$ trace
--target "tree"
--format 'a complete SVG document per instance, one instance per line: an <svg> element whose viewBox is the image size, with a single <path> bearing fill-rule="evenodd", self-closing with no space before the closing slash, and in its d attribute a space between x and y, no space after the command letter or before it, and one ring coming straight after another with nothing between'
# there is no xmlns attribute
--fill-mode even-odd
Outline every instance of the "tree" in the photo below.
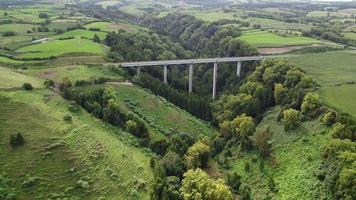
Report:
<svg viewBox="0 0 356 200"><path fill-rule="evenodd" d="M283 84L277 83L279 84L275 84L274 89L274 97L276 104L280 104L281 105L286 95L286 88L284 88Z"/></svg>
<svg viewBox="0 0 356 200"><path fill-rule="evenodd" d="M299 115L299 111L298 111L294 109L288 109L284 111L283 112L283 117L284 129L287 131L295 129L300 125Z"/></svg>
<svg viewBox="0 0 356 200"><path fill-rule="evenodd" d="M96 33L93 38L93 41L97 43L100 43L101 41L98 35Z"/></svg>
<svg viewBox="0 0 356 200"><path fill-rule="evenodd" d="M166 176L174 176L181 177L183 172L184 172L184 164L181 158L178 154L171 151L170 151L166 153L166 154L162 159L161 161L162 165L165 170Z"/></svg>
<svg viewBox="0 0 356 200"><path fill-rule="evenodd" d="M195 170L190 170L184 174L184 178L180 190L184 200L232 200L233 196L231 192L222 179L219 179L215 181L209 178L209 176L205 172L198 168Z"/></svg>
<svg viewBox="0 0 356 200"><path fill-rule="evenodd" d="M270 154L271 150L271 145L269 142L271 135L269 131L269 128L263 131L257 131L254 137L254 144L259 151L261 156L262 157L266 157Z"/></svg>
<svg viewBox="0 0 356 200"><path fill-rule="evenodd" d="M10 143L11 147L15 148L16 147L23 145L25 141L24 142L24 138L21 133L17 133L19 134L14 134L10 135Z"/></svg>
<svg viewBox="0 0 356 200"><path fill-rule="evenodd" d="M39 13L39 18L42 18L47 19L49 17L47 13Z"/></svg>
<svg viewBox="0 0 356 200"><path fill-rule="evenodd" d="M2 36L5 37L15 36L15 32L13 31L6 31L2 33Z"/></svg>
<svg viewBox="0 0 356 200"><path fill-rule="evenodd" d="M185 156L185 162L186 166L188 169L192 169L205 167L207 166L208 158L209 160L210 147L199 140L199 141L192 145L188 150Z"/></svg>
<svg viewBox="0 0 356 200"><path fill-rule="evenodd" d="M346 125L339 122L337 122L337 123L333 125L331 132L331 133L334 138L345 139L356 140L356 137L352 130Z"/></svg>
<svg viewBox="0 0 356 200"><path fill-rule="evenodd" d="M23 86L24 89L28 91L32 90L33 88L31 84L29 83L24 83Z"/></svg>
<svg viewBox="0 0 356 200"><path fill-rule="evenodd" d="M126 121L125 128L126 126L126 131L132 134L136 134L135 133L137 129L137 123L131 120L127 120L129 121Z"/></svg>
<svg viewBox="0 0 356 200"><path fill-rule="evenodd" d="M322 118L322 121L325 125L330 126L336 122L336 113L332 111L329 111L331 112L327 112Z"/></svg>
<svg viewBox="0 0 356 200"><path fill-rule="evenodd" d="M310 116L314 116L315 111L321 106L321 104L320 100L319 95L312 93L308 93L304 98L304 100L301 107L302 114Z"/></svg>
<svg viewBox="0 0 356 200"><path fill-rule="evenodd" d="M242 114L234 119L231 124L232 127L235 132L240 139L241 139L243 149L244 148L246 148L250 141L249 138L251 136L254 134L256 125L252 117L247 116L246 114Z"/></svg>
<svg viewBox="0 0 356 200"><path fill-rule="evenodd" d="M239 191L239 189L241 185L241 181L242 177L238 174L236 173L238 172L232 172L234 173L229 173L227 176L227 184L230 186L234 193L238 193Z"/></svg>

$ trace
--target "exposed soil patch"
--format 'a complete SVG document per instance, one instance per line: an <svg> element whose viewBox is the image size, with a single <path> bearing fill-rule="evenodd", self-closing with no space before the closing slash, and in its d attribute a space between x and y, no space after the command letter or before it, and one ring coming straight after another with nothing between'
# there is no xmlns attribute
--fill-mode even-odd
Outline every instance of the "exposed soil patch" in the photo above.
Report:
<svg viewBox="0 0 356 200"><path fill-rule="evenodd" d="M258 50L260 54L265 55L278 54L282 54L290 52L294 50L302 49L307 47L309 46L291 46L287 47L280 47L264 48L259 48Z"/></svg>

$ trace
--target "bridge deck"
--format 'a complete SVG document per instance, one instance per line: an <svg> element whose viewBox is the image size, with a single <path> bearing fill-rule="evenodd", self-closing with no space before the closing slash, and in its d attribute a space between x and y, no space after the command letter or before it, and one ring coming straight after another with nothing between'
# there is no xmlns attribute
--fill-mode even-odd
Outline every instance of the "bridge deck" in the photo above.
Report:
<svg viewBox="0 0 356 200"><path fill-rule="evenodd" d="M214 63L219 63L232 62L253 61L258 61L263 59L263 57L261 56L253 56L249 57L233 57L217 58L213 58L193 59L173 60L152 61L131 62L117 63L111 63L106 65L120 65L123 67L136 67L155 66L172 65L189 64L193 64Z"/></svg>

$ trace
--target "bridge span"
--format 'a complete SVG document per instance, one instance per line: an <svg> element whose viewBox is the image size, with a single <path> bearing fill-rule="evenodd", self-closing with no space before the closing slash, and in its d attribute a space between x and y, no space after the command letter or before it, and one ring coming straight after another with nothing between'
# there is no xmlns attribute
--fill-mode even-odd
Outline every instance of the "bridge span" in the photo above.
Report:
<svg viewBox="0 0 356 200"><path fill-rule="evenodd" d="M135 67L137 71L137 76L140 76L141 67L159 66L163 66L164 74L163 80L166 85L168 82L167 78L168 70L168 66L175 65L189 65L189 93L192 93L193 85L193 64L207 64L212 63L214 64L213 73L213 94L212 96L214 100L216 97L217 71L218 67L218 63L226 63L237 62L237 68L236 73L239 78L241 71L241 66L242 62L247 61L259 61L263 59L263 56L250 56L248 57L234 57L212 58L191 59L173 60L151 61L130 62L116 63L108 63L104 64L107 66L130 67Z"/></svg>

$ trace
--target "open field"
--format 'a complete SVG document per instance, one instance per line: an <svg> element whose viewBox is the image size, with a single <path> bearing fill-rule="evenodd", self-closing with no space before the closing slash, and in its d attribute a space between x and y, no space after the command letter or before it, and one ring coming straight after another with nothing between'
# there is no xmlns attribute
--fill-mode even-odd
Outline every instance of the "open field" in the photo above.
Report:
<svg viewBox="0 0 356 200"><path fill-rule="evenodd" d="M343 33L344 37L348 39L356 40L356 33L352 32L345 32L347 33Z"/></svg>
<svg viewBox="0 0 356 200"><path fill-rule="evenodd" d="M93 31L78 29L76 30L68 31L62 34L51 37L49 38L54 39L63 39L73 37L80 37L88 39L93 39L93 38L95 34L102 40L106 38L107 33L98 31Z"/></svg>
<svg viewBox="0 0 356 200"><path fill-rule="evenodd" d="M24 47L17 50L17 53L19 53L18 58L48 58L52 56L60 56L64 54L71 53L80 53L95 54L104 55L106 51L106 47L104 45L96 43L90 40L85 39L75 38L76 39L62 40L58 40L46 42L41 44L37 44Z"/></svg>
<svg viewBox="0 0 356 200"><path fill-rule="evenodd" d="M58 83L62 81L64 78L68 78L70 81L74 82L78 80L89 80L102 77L111 79L119 81L123 81L125 79L120 75L112 71L109 67L96 66L74 65L70 65L72 66L50 67L33 68L26 70L24 70L23 73L44 79L49 79L54 81Z"/></svg>
<svg viewBox="0 0 356 200"><path fill-rule="evenodd" d="M266 29L285 30L308 30L313 27L311 25L296 23L289 23L275 20L271 19L259 18L252 18L248 20L252 25L255 24L260 24L262 29Z"/></svg>
<svg viewBox="0 0 356 200"><path fill-rule="evenodd" d="M110 6L114 6L120 4L120 1L116 0L109 0L105 1L101 1L96 3L96 5L100 5L101 6L105 9Z"/></svg>
<svg viewBox="0 0 356 200"><path fill-rule="evenodd" d="M196 17L202 20L211 22L220 20L225 19L236 19L238 18L234 17L234 13L228 12L226 13L220 10L210 10L206 11L196 10L184 10L182 13L188 14Z"/></svg>
<svg viewBox="0 0 356 200"><path fill-rule="evenodd" d="M278 190L273 194L276 199L295 199L304 200L315 199L314 194L315 187L314 183L318 182L317 177L313 174L319 167L321 162L320 158L323 147L330 140L330 136L323 133L326 127L322 126L318 120L303 123L301 129L290 132L285 132L282 124L277 122L279 107L267 112L262 122L258 125L257 130L260 131L270 128L272 148L272 158L263 161L255 159L259 157L257 150L244 153L244 157L239 157L232 153L233 157L231 159L233 163L231 171L235 171L244 178L241 179L251 185L251 192L256 199L266 199L268 195L272 195L269 189L269 177L273 178L275 186ZM245 170L245 163L250 163L250 171Z"/></svg>
<svg viewBox="0 0 356 200"><path fill-rule="evenodd" d="M19 88L25 83L29 83L33 85L32 86L36 88L43 87L43 82L41 79L24 75L25 74L18 73L8 68L2 67L0 67L0 89Z"/></svg>
<svg viewBox="0 0 356 200"><path fill-rule="evenodd" d="M304 70L318 80L323 84L330 84L343 83L351 81L356 81L356 51L332 51L330 52L304 54L288 57L288 59L291 63L295 64L299 67Z"/></svg>
<svg viewBox="0 0 356 200"><path fill-rule="evenodd" d="M26 24L1 24L0 27L0 33L2 33L8 31L12 31L16 33L17 34L23 34L27 32L28 31L32 31L33 27L34 28L40 27L38 25Z"/></svg>
<svg viewBox="0 0 356 200"><path fill-rule="evenodd" d="M354 84L343 84L345 85L335 86L325 87L320 90L320 93L326 104L327 104L343 112L351 114L356 120L356 106L355 102L356 96L356 85Z"/></svg>
<svg viewBox="0 0 356 200"><path fill-rule="evenodd" d="M321 43L321 41L311 38L299 36L289 35L285 37L266 31L245 31L240 38L240 39L245 41L255 46L260 47L274 47L293 46L310 45L312 44Z"/></svg>
<svg viewBox="0 0 356 200"><path fill-rule="evenodd" d="M117 24L109 22L95 22L88 24L84 26L84 27L88 29L93 28L97 28L101 30L101 31L108 32L116 31L121 30L125 30L129 32L134 32L138 30L138 27L129 24L123 23L119 23Z"/></svg>

